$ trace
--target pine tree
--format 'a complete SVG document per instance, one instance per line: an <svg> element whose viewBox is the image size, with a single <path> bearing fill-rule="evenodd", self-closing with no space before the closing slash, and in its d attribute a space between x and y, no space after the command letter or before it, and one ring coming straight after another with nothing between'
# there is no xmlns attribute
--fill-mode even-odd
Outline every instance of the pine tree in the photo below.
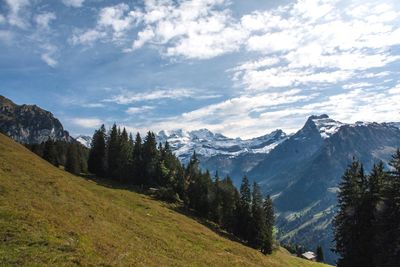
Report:
<svg viewBox="0 0 400 267"><path fill-rule="evenodd" d="M323 251L321 246L317 246L316 253L316 258L317 262L324 262L324 256Z"/></svg>
<svg viewBox="0 0 400 267"><path fill-rule="evenodd" d="M119 180L126 183L129 181L130 169L130 165L132 157L132 148L127 132L125 128L123 128L123 129L119 138L118 137L119 145L118 161L117 164L116 175Z"/></svg>
<svg viewBox="0 0 400 267"><path fill-rule="evenodd" d="M339 186L338 203L339 210L334 219L334 229L335 251L339 254L338 267L345 266L362 266L363 257L365 256L362 251L361 234L364 234L359 230L363 229L360 214L360 208L363 202L365 186L364 182L366 181L362 166L358 161L354 160L345 173Z"/></svg>
<svg viewBox="0 0 400 267"><path fill-rule="evenodd" d="M240 199L237 212L237 219L236 232L238 236L247 241L251 240L251 212L250 208L251 202L251 191L248 178L244 175L240 188Z"/></svg>
<svg viewBox="0 0 400 267"><path fill-rule="evenodd" d="M222 221L222 194L220 177L219 176L217 171L214 178L213 188L212 192L213 192L212 202L211 206L212 212L212 220L218 224L221 225Z"/></svg>
<svg viewBox="0 0 400 267"><path fill-rule="evenodd" d="M256 248L261 248L263 243L266 223L265 222L266 219L265 214L263 207L263 202L260 188L255 181L253 184L252 198L251 211L252 217L250 231L251 229L250 241L250 245Z"/></svg>
<svg viewBox="0 0 400 267"><path fill-rule="evenodd" d="M65 170L73 174L78 175L79 175L81 170L79 161L78 154L77 144L72 144L68 146L67 157L66 161Z"/></svg>
<svg viewBox="0 0 400 267"><path fill-rule="evenodd" d="M107 140L108 170L108 175L112 178L116 178L118 175L119 160L120 146L120 139L119 141L120 136L119 134L120 130L117 127L115 123L114 123L109 133L108 140Z"/></svg>
<svg viewBox="0 0 400 267"><path fill-rule="evenodd" d="M398 266L400 259L400 150L397 150L390 162L391 170L387 176L383 195L384 201L383 210L380 222L380 238L378 242L379 250L376 262L380 264L379 266L390 267Z"/></svg>
<svg viewBox="0 0 400 267"><path fill-rule="evenodd" d="M88 171L99 176L104 177L107 173L107 163L106 140L106 130L104 124L99 128L101 129L96 130L92 138L91 148L89 153L88 164Z"/></svg>
<svg viewBox="0 0 400 267"><path fill-rule="evenodd" d="M49 139L45 142L44 147L43 154L43 158L49 162L53 165L58 167L59 165L59 163L57 159L57 153L54 141L50 139Z"/></svg>
<svg viewBox="0 0 400 267"><path fill-rule="evenodd" d="M273 231L275 220L274 210L273 205L272 199L268 195L267 197L264 201L263 206L265 217L265 224L263 236L263 241L262 245L261 250L264 254L271 254L273 250L274 239L273 235Z"/></svg>
<svg viewBox="0 0 400 267"><path fill-rule="evenodd" d="M377 252L385 246L378 245L381 241L381 229L379 225L381 225L383 208L383 195L384 183L387 178L387 174L384 169L384 164L381 162L374 165L370 175L368 175L368 190L362 195L364 196L362 202L360 216L361 226L359 227L360 235L360 246L365 255L363 261L364 266L368 265L373 266L380 266L379 262L377 262L378 253Z"/></svg>
<svg viewBox="0 0 400 267"><path fill-rule="evenodd" d="M157 183L157 176L156 178L157 170L157 165L159 158L158 159L159 154L157 148L157 144L155 136L155 134L149 131L147 135L143 144L143 163L145 176L146 182L145 180L145 185L150 186L155 186Z"/></svg>
<svg viewBox="0 0 400 267"><path fill-rule="evenodd" d="M231 232L235 231L234 230L235 222L235 211L238 199L238 192L229 176L227 176L220 184L221 188L220 190L221 196L222 206L221 225L227 230Z"/></svg>
<svg viewBox="0 0 400 267"><path fill-rule="evenodd" d="M142 145L142 141L141 137L139 133L137 133L136 136L133 149L132 161L132 176L131 180L133 184L142 185L144 184L144 169L143 156Z"/></svg>

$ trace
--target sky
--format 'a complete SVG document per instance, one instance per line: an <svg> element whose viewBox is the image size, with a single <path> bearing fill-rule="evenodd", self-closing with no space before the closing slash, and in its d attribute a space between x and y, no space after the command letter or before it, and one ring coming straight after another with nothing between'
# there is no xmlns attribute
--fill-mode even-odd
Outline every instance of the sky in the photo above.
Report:
<svg viewBox="0 0 400 267"><path fill-rule="evenodd" d="M367 121L400 121L400 1L396 0L133 0L0 0L0 93L18 104L35 104L52 112L72 135L90 134L103 123L109 126L114 122L136 132L182 129L189 130L204 128L232 137L249 138L266 134L276 129L282 129L290 134L301 127L309 115L327 113L331 118L344 122Z"/></svg>

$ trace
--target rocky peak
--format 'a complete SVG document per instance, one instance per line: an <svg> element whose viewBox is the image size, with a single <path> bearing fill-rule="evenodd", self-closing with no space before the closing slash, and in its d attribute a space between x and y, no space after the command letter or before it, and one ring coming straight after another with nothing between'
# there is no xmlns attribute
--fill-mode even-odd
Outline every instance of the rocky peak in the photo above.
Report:
<svg viewBox="0 0 400 267"><path fill-rule="evenodd" d="M326 139L330 137L340 129L344 124L338 121L331 119L328 115L324 114L320 115L313 115L308 118L304 126L300 131L304 134L309 134L318 132L323 139Z"/></svg>
<svg viewBox="0 0 400 267"><path fill-rule="evenodd" d="M59 120L54 117L53 114L35 105L18 105L3 96L0 96L0 132L1 132L9 136L15 140L22 143L40 143L49 139L60 140L71 142L73 139L68 132L64 130L62 125Z"/></svg>

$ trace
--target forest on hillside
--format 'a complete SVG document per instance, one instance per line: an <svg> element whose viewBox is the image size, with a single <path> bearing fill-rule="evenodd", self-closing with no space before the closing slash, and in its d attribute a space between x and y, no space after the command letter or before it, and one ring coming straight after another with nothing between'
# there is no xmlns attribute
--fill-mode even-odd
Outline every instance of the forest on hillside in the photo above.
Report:
<svg viewBox="0 0 400 267"><path fill-rule="evenodd" d="M198 216L216 223L221 228L235 236L244 243L266 254L271 254L275 246L273 233L274 221L274 211L271 197L263 198L260 188L256 182L251 186L248 178L244 176L239 190L237 190L229 176L222 178L217 173L213 176L207 171L201 171L196 153L193 154L188 165L184 166L172 152L168 143L158 144L154 133L148 132L143 140L138 132L134 139L132 134L128 134L125 128L121 129L114 124L108 132L103 124L94 134L90 148L87 152L81 145L74 143L57 142L50 140L38 145L27 145L31 150L56 166L63 165L67 171L77 175L87 172L95 175L133 188L148 189L152 190L158 198L167 201L182 203L184 209L194 212Z"/></svg>
<svg viewBox="0 0 400 267"><path fill-rule="evenodd" d="M335 240L335 245L334 250L339 254L338 267L366 266L377 267L395 267L399 266L400 260L400 150L397 150L389 164L390 169L386 171L382 162L375 165L369 174L365 174L363 165L355 159L345 172L342 178L338 195L338 204L339 210L334 220Z"/></svg>

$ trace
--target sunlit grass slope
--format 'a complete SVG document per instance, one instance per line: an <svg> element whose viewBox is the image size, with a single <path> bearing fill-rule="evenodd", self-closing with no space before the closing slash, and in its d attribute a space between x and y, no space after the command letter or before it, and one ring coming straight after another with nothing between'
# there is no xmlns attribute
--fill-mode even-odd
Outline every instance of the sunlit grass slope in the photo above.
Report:
<svg viewBox="0 0 400 267"><path fill-rule="evenodd" d="M109 188L99 185L95 182L71 175L52 166L12 140L0 134L0 266L41 266L45 265L60 266L72 266L76 265L91 266L322 266L290 256L286 251L280 250L268 257L254 250L220 236L196 221L172 210L166 205L143 195L125 190Z"/></svg>

